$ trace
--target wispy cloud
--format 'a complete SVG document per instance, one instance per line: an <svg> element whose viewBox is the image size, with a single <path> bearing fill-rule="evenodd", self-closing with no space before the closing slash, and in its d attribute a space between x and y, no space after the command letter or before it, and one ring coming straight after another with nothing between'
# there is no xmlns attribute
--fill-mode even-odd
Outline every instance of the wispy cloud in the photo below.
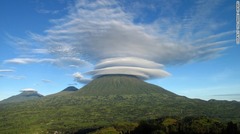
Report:
<svg viewBox="0 0 240 134"><path fill-rule="evenodd" d="M56 15L60 13L61 13L67 9L67 7L62 7L63 4L66 4L67 5L72 3L72 1L59 0L55 1L40 1L38 0L33 2L36 3L37 6L35 10L36 10L37 13L44 14Z"/></svg>
<svg viewBox="0 0 240 134"><path fill-rule="evenodd" d="M16 71L12 69L0 69L0 73L4 73L4 75L2 74L0 74L0 77L8 77L10 76L5 74L7 73L11 73Z"/></svg>
<svg viewBox="0 0 240 134"><path fill-rule="evenodd" d="M44 58L40 59L36 58L16 58L5 60L4 63L19 64L23 64L40 63L48 63L63 67L65 67L69 65L73 65L78 66L80 67L89 65L89 63L83 60L77 59L79 58L69 57L70 58L65 57L65 58L54 59L48 58Z"/></svg>
<svg viewBox="0 0 240 134"><path fill-rule="evenodd" d="M9 74L0 74L0 77L2 77L16 80L21 80L27 78L25 76L15 75L10 74L12 75ZM4 70L0 70L0 73L14 72L16 70L6 69Z"/></svg>
<svg viewBox="0 0 240 134"><path fill-rule="evenodd" d="M40 9L35 10L39 13L44 14L54 14L52 15L57 14L61 11L59 10L54 10Z"/></svg>
<svg viewBox="0 0 240 134"><path fill-rule="evenodd" d="M12 75L7 77L11 78L9 79L22 80L26 78L25 76L20 76Z"/></svg>
<svg viewBox="0 0 240 134"><path fill-rule="evenodd" d="M45 30L45 34L41 35L34 33L29 33L30 40L39 44L44 44L39 48L35 48L35 52L42 53L46 52L60 58L61 62L57 59L13 59L5 61L7 63L17 63L21 64L32 63L42 63L46 62L58 65L62 64L69 67L83 66L82 61L96 65L96 69L88 73L96 77L100 75L125 72L135 75L140 76L145 79L152 78L160 78L164 76L168 76L166 72L160 66L155 68L155 65L173 65L212 59L219 56L219 53L227 49L227 47L221 47L225 44L232 43L231 39L226 40L223 37L233 34L233 31L229 31L218 33L216 29L224 24L219 23L211 10L219 6L221 2L214 0L210 3L206 0L198 0L193 2L194 7L188 7L179 18L176 11L164 0L161 2L166 5L155 19L148 22L139 20L140 13L135 10L131 10L119 1L110 0L94 1L81 0L76 2L69 10L69 14L62 18L50 21L55 25ZM154 67L144 67L143 64L135 63L130 64L123 60L118 60L131 57L149 63L154 63ZM152 4L148 8L155 12L157 4ZM30 45L25 40L19 39L20 43ZM137 6L147 4L139 1ZM84 79L81 75L76 75L76 78ZM102 62L110 60L112 61L106 64ZM104 67L99 68L100 64L105 64ZM162 14L170 13L167 17ZM157 75L151 76L157 72ZM62 59L63 56L68 58ZM122 70L120 72L115 70Z"/></svg>
<svg viewBox="0 0 240 134"><path fill-rule="evenodd" d="M16 70L10 69L0 69L0 72L14 72Z"/></svg>
<svg viewBox="0 0 240 134"><path fill-rule="evenodd" d="M32 49L32 53L37 54L48 54L49 53L47 49Z"/></svg>
<svg viewBox="0 0 240 134"><path fill-rule="evenodd" d="M52 81L47 79L42 79L41 81L44 83L52 83Z"/></svg>
<svg viewBox="0 0 240 134"><path fill-rule="evenodd" d="M221 33L218 33L210 36L195 40L193 43L198 43L209 42L211 40L215 40L220 38L223 37L230 35L234 35L235 34L235 30L231 31L229 31Z"/></svg>
<svg viewBox="0 0 240 134"><path fill-rule="evenodd" d="M85 84L90 82L91 80L92 79L84 78L84 76L79 72L77 72L72 75L73 76L75 81L81 83Z"/></svg>
<svg viewBox="0 0 240 134"><path fill-rule="evenodd" d="M12 58L14 59L9 59L4 61L4 63L10 63L17 64L21 64L36 63L41 62L43 61L39 59L29 58Z"/></svg>

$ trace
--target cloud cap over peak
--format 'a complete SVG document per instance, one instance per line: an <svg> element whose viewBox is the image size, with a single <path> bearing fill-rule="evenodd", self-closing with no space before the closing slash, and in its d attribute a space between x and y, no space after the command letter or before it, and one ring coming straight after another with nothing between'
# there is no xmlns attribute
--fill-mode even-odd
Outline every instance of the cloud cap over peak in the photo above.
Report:
<svg viewBox="0 0 240 134"><path fill-rule="evenodd" d="M32 88L23 88L25 89L21 89L20 92L37 92L37 90Z"/></svg>
<svg viewBox="0 0 240 134"><path fill-rule="evenodd" d="M99 61L101 62L95 65L95 69L99 69L107 67L116 66L128 66L135 67L152 68L162 68L163 66L164 65L155 62L144 59L139 58L135 57L120 57L116 58L111 58L105 59L101 61Z"/></svg>
<svg viewBox="0 0 240 134"><path fill-rule="evenodd" d="M106 75L130 75L134 76L143 80L166 77L170 75L169 73L163 70L163 65L155 62L153 61L148 60L135 57L120 57L116 58L110 58L100 61L100 63L96 64L94 70L86 73L86 74L91 75L95 78L100 77Z"/></svg>
<svg viewBox="0 0 240 134"><path fill-rule="evenodd" d="M136 67L118 66L114 66L116 67L109 67L101 69L97 69L86 73L87 74L93 75L93 78L95 78L106 75L111 75L115 74L124 75L131 75L139 78L144 80L156 78L161 78L166 77L170 75L169 73L161 69L152 69Z"/></svg>
<svg viewBox="0 0 240 134"><path fill-rule="evenodd" d="M69 11L67 15L59 19L51 20L53 25L44 31L44 34L29 33L29 42L20 39L23 43L31 45L31 41L40 46L34 48L31 53L44 54L48 54L56 57L43 59L33 58L16 58L4 61L7 63L15 63L19 64L36 63L50 63L59 66L65 66L75 68L89 64L95 66L94 70L87 73L93 76L93 78L110 74L120 74L133 75L145 80L146 79L161 78L171 75L163 69L163 65L167 66L212 59L219 56L221 52L229 48L221 46L235 41L226 37L235 33L232 31L222 31L219 33L216 29L223 26L217 22L217 18L211 17L212 12L210 9L217 6L218 1L210 3L206 0L201 0L193 3L193 8L184 10L181 16L178 16L177 11L168 12L173 9L167 7L166 2L161 2L166 7L161 5L161 11L156 10L160 16L155 16L154 20L148 22L144 21L142 12L135 12L138 10L129 8L138 8L135 1L129 1L127 4L121 1L109 0L94 0L90 1L86 0L79 0L69 7ZM89 81L80 74L76 73L72 75L77 82L86 82ZM146 8L146 1L139 1L139 4ZM160 15L163 10L168 16ZM160 8L155 3L155 9ZM204 17L209 17L206 23Z"/></svg>

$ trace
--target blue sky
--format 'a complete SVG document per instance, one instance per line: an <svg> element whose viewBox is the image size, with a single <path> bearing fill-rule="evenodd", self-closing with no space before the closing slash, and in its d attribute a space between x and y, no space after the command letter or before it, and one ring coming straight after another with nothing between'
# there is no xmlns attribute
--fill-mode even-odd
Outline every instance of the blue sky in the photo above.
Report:
<svg viewBox="0 0 240 134"><path fill-rule="evenodd" d="M127 0L121 1L75 1L55 0L51 1L39 0L34 1L28 0L2 0L0 3L0 62L0 100L18 94L20 90L27 88L32 88L44 95L52 94L60 91L69 85L73 85L79 88L92 79L99 76L109 74L129 74L134 75L151 83L158 85L175 93L186 96L190 98L232 100L236 100L240 101L240 64L238 61L240 57L240 48L235 42L236 17L235 1L223 0L213 0L210 2L206 0L198 0L194 1L186 0L171 0L131 1Z"/></svg>

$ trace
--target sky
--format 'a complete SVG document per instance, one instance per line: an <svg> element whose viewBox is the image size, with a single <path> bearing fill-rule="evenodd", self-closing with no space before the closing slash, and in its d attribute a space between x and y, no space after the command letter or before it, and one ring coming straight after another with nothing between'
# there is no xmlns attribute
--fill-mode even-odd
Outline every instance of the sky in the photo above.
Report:
<svg viewBox="0 0 240 134"><path fill-rule="evenodd" d="M47 95L56 93L62 90L68 86L74 86L80 88L94 79L103 75L116 74L133 75L145 81L162 87L177 94L191 98L197 98L205 100L213 99L222 100L235 100L240 101L240 62L238 62L240 57L240 46L236 44L236 1L230 0L152 0L77 0L0 0L0 97L0 101L27 89L37 90L40 94Z"/></svg>

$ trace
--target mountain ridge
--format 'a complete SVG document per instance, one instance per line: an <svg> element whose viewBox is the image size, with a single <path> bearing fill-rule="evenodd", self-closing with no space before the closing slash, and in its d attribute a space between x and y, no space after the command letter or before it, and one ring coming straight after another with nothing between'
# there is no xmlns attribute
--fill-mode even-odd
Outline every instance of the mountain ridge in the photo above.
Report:
<svg viewBox="0 0 240 134"><path fill-rule="evenodd" d="M104 76L95 79L87 85L76 91L64 93L58 93L37 99L33 101L25 101L21 103L0 104L0 121L0 132L13 133L17 132L22 133L36 133L40 132L47 133L53 133L56 131L64 133L75 133L82 129L89 129L110 126L116 123L123 122L134 122L144 120L154 119L165 116L178 116L181 118L188 116L204 116L217 118L226 121L240 121L240 102L218 101L214 100L208 101L197 99L190 99L184 96L180 96L155 85L147 83L134 77L124 76L118 76ZM12 126L8 130L6 126Z"/></svg>

